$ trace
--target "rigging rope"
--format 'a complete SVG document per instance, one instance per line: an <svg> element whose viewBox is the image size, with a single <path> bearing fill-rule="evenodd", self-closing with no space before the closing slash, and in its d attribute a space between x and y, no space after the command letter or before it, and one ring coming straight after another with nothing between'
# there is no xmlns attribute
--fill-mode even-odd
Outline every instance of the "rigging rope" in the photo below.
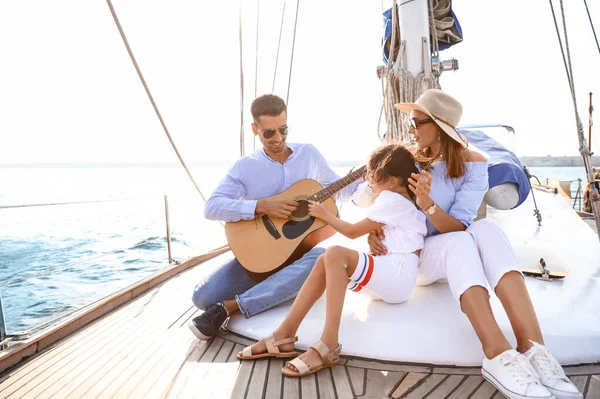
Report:
<svg viewBox="0 0 600 399"><path fill-rule="evenodd" d="M256 32L256 36L255 59L255 78L254 87L255 89L254 94L254 98L258 97L257 96L258 80L258 58L259 42L260 10L260 0L257 0L257 9ZM257 150L256 149L256 135L253 135L253 151Z"/></svg>
<svg viewBox="0 0 600 399"><path fill-rule="evenodd" d="M240 52L239 56L240 60L240 155L242 158L245 154L244 133L244 88L243 65L243 54L242 25L242 6L243 0L240 0L239 15L239 48Z"/></svg>
<svg viewBox="0 0 600 399"><path fill-rule="evenodd" d="M206 202L206 198L197 184L177 148L171 136L159 110L155 102L148 86L144 78L140 68L135 58L116 13L111 0L106 0L114 20L131 59L138 75L142 83L157 116L178 158L202 199Z"/></svg>
<svg viewBox="0 0 600 399"><path fill-rule="evenodd" d="M584 0L585 7L587 12L590 23L595 41L599 52L600 54L600 45L598 41L594 27L593 22L590 15L589 10L587 3L587 0Z"/></svg>
<svg viewBox="0 0 600 399"><path fill-rule="evenodd" d="M549 0L550 5L563 59L566 70L571 92L575 114L577 129L579 144L579 151L583 159L590 186L590 197L592 209L595 216L598 234L600 239L600 202L599 198L600 184L595 178L591 164L590 152L587 146L582 123L578 112L572 68L564 8L563 4L563 0L560 0L560 5L565 41L565 49L563 48L552 0ZM566 59L565 56L565 51L566 49Z"/></svg>
<svg viewBox="0 0 600 399"><path fill-rule="evenodd" d="M77 204L103 203L112 202L129 201L133 198L124 198L122 199L95 200L87 201L61 202L53 203L30 204L14 205L10 205L0 206L0 209L23 208L33 207L50 206L70 205Z"/></svg>
<svg viewBox="0 0 600 399"><path fill-rule="evenodd" d="M439 81L439 74L432 72L430 59L431 51L427 44L427 38L422 43L422 56L423 70L415 77L407 70L405 49L406 43L402 39L397 14L401 7L412 2L412 0L403 2L397 5L395 0L392 9L392 32L388 63L385 74L381 72L383 101L377 128L379 138L383 139L380 132L381 128L381 116L385 114L386 124L386 130L385 139L399 140L406 142L410 140L410 136L408 132L408 125L409 115L395 109L394 104L402 102L413 102L426 90L430 88L440 88ZM439 50L432 4L429 0L429 16L430 36L433 36L433 54L437 55ZM399 49L396 55L396 43L399 43Z"/></svg>
<svg viewBox="0 0 600 399"><path fill-rule="evenodd" d="M287 107L289 107L289 98L291 81L292 73L293 61L295 46L297 27L298 18L299 10L299 1L301 0L297 0L296 12L295 17L294 30L292 48L290 63L290 68L289 72L288 85L287 91L286 102Z"/></svg>
<svg viewBox="0 0 600 399"><path fill-rule="evenodd" d="M274 92L275 90L276 77L277 73L279 56L281 44L281 42L285 12L287 0L285 0L283 6L282 16L281 20L279 37L277 50L275 64L273 80L272 89L271 91Z"/></svg>
<svg viewBox="0 0 600 399"><path fill-rule="evenodd" d="M240 1L239 32L240 54L240 73L241 95L241 121L240 144L240 155L245 156L244 145L244 135L243 128L244 122L243 113L244 99L243 63L242 18L242 4ZM260 13L260 0L257 0L257 11L255 49L255 70L254 93L255 99L258 95L258 61L259 39ZM297 0L291 56L286 99L286 103L289 107L289 96L291 83L293 60L295 49L299 4L299 0ZM275 92L275 87L279 58L285 14L287 0L286 0L283 5L279 36L274 70L272 88L271 92ZM256 151L256 136L253 136L253 151Z"/></svg>
<svg viewBox="0 0 600 399"><path fill-rule="evenodd" d="M577 127L580 134L580 147L586 147L585 150L587 153L587 146L584 146L582 141L585 140L583 133L583 126L580 119L577 107L577 102L576 98L574 81L572 67L567 31L565 16L563 5L563 0L560 0L561 14L562 18L564 35L565 39L565 46L567 57L569 76L570 83L572 96L576 119Z"/></svg>

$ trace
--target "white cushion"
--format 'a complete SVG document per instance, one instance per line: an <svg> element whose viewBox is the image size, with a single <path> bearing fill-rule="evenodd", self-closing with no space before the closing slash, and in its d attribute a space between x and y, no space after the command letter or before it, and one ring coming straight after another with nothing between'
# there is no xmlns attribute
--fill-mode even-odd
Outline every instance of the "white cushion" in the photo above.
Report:
<svg viewBox="0 0 600 399"><path fill-rule="evenodd" d="M490 188L484 196L484 202L488 205L496 209L503 210L508 210L514 208L518 204L519 198L518 185L515 183L503 183L503 184Z"/></svg>

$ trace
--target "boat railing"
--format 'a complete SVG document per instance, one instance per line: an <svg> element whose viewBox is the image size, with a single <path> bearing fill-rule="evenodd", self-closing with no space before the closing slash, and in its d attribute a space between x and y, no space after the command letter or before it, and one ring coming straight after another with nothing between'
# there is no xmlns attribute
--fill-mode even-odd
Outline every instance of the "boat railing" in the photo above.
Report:
<svg viewBox="0 0 600 399"><path fill-rule="evenodd" d="M545 181L545 185L541 186L552 188L554 193L557 194L562 193L565 198L569 200L571 204L573 209L580 212L586 212L585 208L584 210L585 190L582 184L583 180L579 178L571 180L565 180L559 181L555 180L553 181L546 177ZM566 192L566 188L560 192L558 189L560 184L568 184L568 192Z"/></svg>
<svg viewBox="0 0 600 399"><path fill-rule="evenodd" d="M181 263L173 259L171 245L171 232L169 214L168 195L164 195L164 203L166 227L166 235L161 237L157 237L143 241L129 247L117 249L74 262L67 265L61 266L16 279L0 284L0 351L8 348L9 342L23 340L29 338L34 330L38 331L79 310L77 309L34 327L25 331L19 331L10 333L7 331L2 300L2 289L6 287L32 279L54 274L59 271L93 261L98 259L125 252L152 242L166 240L168 253L168 259L169 265ZM84 201L60 202L51 203L31 204L9 205L0 206L0 209L22 208L56 206L63 206L85 204L115 202L136 200L133 198L115 199Z"/></svg>

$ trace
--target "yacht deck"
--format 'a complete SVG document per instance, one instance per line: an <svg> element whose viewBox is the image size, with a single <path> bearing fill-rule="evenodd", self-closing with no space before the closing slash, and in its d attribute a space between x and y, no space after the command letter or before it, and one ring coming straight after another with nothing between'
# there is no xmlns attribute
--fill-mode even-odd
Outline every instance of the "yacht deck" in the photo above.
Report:
<svg viewBox="0 0 600 399"><path fill-rule="evenodd" d="M195 284L207 268L221 263L226 255L222 255L175 276L17 365L3 372L0 378L0 398L143 398L147 397L274 398L344 398L357 397L380 398L501 398L501 394L480 376L479 368L442 367L378 361L353 357L344 357L340 365L306 378L294 379L281 376L282 360L236 361L236 353L252 341L239 335L225 331L211 341L200 342L189 331L185 323L199 311L191 305L190 296ZM600 398L600 364L565 367L567 373L588 398Z"/></svg>

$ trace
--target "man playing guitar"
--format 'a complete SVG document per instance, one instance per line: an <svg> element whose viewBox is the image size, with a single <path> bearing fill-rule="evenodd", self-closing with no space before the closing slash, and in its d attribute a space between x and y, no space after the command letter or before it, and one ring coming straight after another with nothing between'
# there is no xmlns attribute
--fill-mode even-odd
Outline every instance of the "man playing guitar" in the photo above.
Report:
<svg viewBox="0 0 600 399"><path fill-rule="evenodd" d="M266 94L255 99L250 107L253 118L252 130L264 147L237 161L209 198L205 206L204 214L207 219L234 222L253 219L258 215L267 215L273 218L288 218L297 208L298 204L295 200L287 198L266 198L280 193L302 179L313 179L325 187L340 179L317 149L311 144L286 143L288 132L286 103L279 97L272 94ZM192 319L188 325L198 339L207 340L213 337L227 318L238 311L250 317L296 296L319 256L325 250L316 246L297 260L260 282L253 280L247 272L235 258L215 270L196 286L192 299L197 307L204 310L203 314ZM357 186L357 182L349 185L338 193L338 198L342 200L348 199Z"/></svg>

